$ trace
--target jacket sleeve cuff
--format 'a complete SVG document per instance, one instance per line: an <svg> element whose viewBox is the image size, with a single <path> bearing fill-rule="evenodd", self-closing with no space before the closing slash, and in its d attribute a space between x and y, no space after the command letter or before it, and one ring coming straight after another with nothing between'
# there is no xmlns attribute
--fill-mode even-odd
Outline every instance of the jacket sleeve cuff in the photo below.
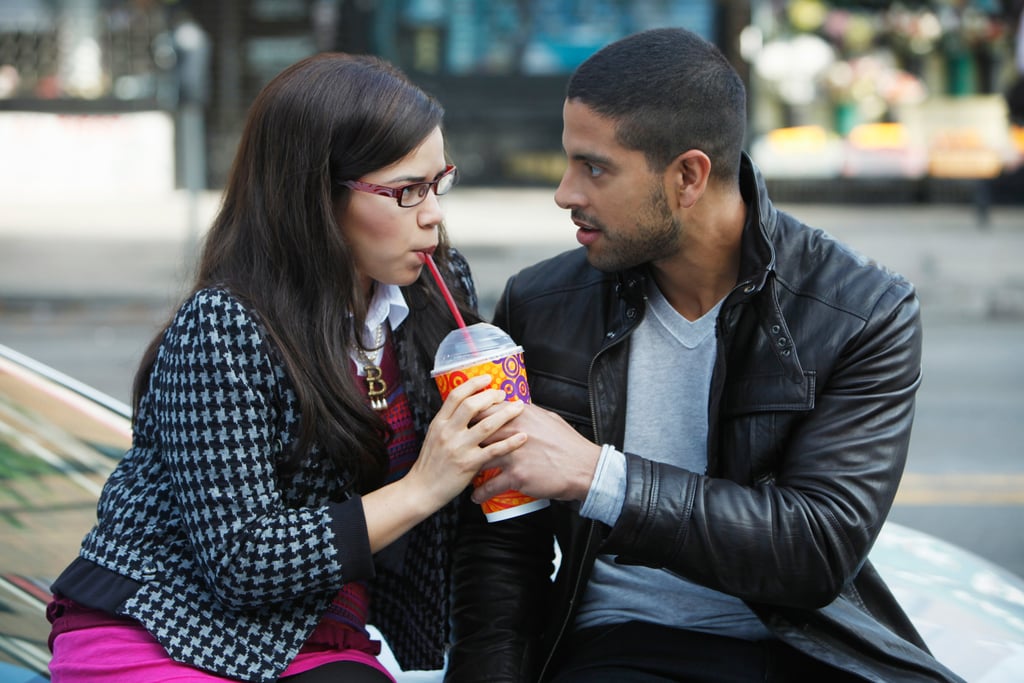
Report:
<svg viewBox="0 0 1024 683"><path fill-rule="evenodd" d="M601 552L625 555L632 562L658 567L669 565L684 543L696 493L697 476L690 472L631 454L625 454L625 498L621 512L605 542Z"/></svg>
<svg viewBox="0 0 1024 683"><path fill-rule="evenodd" d="M588 494L580 509L581 516L602 522L609 526L613 526L621 513L626 491L626 462L625 455L610 445L604 443Z"/></svg>
<svg viewBox="0 0 1024 683"><path fill-rule="evenodd" d="M334 534L333 541L346 583L355 580L374 578L375 570L361 498L357 495L343 502L329 504L328 509L331 520L331 528Z"/></svg>

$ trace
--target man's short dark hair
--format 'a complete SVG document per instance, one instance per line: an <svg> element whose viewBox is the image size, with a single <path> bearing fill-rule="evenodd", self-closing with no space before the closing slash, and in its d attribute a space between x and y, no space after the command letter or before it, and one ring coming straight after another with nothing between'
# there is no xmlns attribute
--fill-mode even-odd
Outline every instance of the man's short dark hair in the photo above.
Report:
<svg viewBox="0 0 1024 683"><path fill-rule="evenodd" d="M680 153L693 149L700 149L712 160L712 176L735 183L746 129L746 93L742 80L718 48L691 31L679 28L665 28L641 32L612 43L598 51L577 68L567 86L566 99L583 103L599 114L616 121L618 141L625 146L643 152L652 169L662 170Z"/></svg>

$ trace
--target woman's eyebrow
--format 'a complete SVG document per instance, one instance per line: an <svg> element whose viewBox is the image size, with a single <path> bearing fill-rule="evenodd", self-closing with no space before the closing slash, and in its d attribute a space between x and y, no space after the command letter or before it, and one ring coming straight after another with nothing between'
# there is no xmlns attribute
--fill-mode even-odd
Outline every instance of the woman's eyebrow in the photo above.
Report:
<svg viewBox="0 0 1024 683"><path fill-rule="evenodd" d="M429 179L425 176L418 176L408 175L396 177L386 181L388 183L409 183L426 182L429 180L435 180L445 173L444 172L447 168L447 163L444 168L437 172L434 177Z"/></svg>

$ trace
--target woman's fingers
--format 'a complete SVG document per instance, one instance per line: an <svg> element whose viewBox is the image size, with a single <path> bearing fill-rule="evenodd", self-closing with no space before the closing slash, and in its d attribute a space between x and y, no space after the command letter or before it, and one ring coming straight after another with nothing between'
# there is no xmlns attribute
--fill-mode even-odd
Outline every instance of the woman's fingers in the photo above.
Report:
<svg viewBox="0 0 1024 683"><path fill-rule="evenodd" d="M479 415L479 412L486 411L486 415L470 427L469 432L474 443L482 444L495 434L500 429L520 415L524 410L526 404L520 401L506 401L502 400L499 406L490 411L494 404L484 406L474 415Z"/></svg>
<svg viewBox="0 0 1024 683"><path fill-rule="evenodd" d="M491 393L491 401L488 405L492 404L497 394L502 392L495 390L486 391L493 380L490 376L483 375L470 378L461 384L452 389L445 400L437 416L443 419L450 419L461 406L469 399L487 393Z"/></svg>
<svg viewBox="0 0 1024 683"><path fill-rule="evenodd" d="M467 398L460 406L451 420L447 421L440 429L439 436L456 449L470 449L464 454L475 462L504 453L509 447L505 440L493 439L495 433L523 412L525 403L504 401L503 392L497 391L495 396L488 396L489 392ZM483 442L493 440L502 445L492 450ZM487 412L487 417L478 420L474 418L482 412Z"/></svg>
<svg viewBox="0 0 1024 683"><path fill-rule="evenodd" d="M513 432L504 438L497 438L496 433L511 422L525 410L525 403L518 401L507 401L504 391L488 388L493 380L486 376L471 378L451 391L431 425L419 457L413 468L415 476L421 476L428 487L438 492L439 499L453 497L468 484L471 477L488 461L507 454L522 446L527 440L525 433Z"/></svg>

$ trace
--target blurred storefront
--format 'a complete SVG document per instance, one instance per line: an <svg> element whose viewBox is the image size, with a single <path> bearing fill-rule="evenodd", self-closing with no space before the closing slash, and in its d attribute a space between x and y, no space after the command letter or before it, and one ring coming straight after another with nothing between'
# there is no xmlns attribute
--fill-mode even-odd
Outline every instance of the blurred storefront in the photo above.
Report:
<svg viewBox="0 0 1024 683"><path fill-rule="evenodd" d="M92 192L114 184L129 192L164 191L174 186L174 51L170 43L170 17L160 2L105 2L101 0L3 0L0 4L0 189L14 193Z"/></svg>
<svg viewBox="0 0 1024 683"><path fill-rule="evenodd" d="M561 105L567 73L600 46L634 31L656 26L685 25L718 42L726 23L720 18L731 4L706 0L350 0L228 0L194 7L197 18L218 38L214 58L215 99L211 113L214 129L230 136L230 123L239 119L258 88L285 66L316 49L378 54L395 63L445 104L448 147L459 164L464 184L529 184L554 182L561 174ZM233 147L229 136L212 152L214 166L226 169L224 157Z"/></svg>
<svg viewBox="0 0 1024 683"><path fill-rule="evenodd" d="M222 0L4 0L0 5L0 110L61 115L116 114L140 111L175 113L179 105L177 77L181 55L175 53L174 31L183 22L193 20L211 37L209 100L204 102L207 185L217 188L228 170L246 110L259 88L286 66L307 55L327 50L375 53L392 60L446 104L449 147L466 183L536 184L557 181L564 161L560 152L561 104L567 74L597 48L628 33L656 26L684 25L719 43L730 43L748 19L746 2L696 0Z"/></svg>
<svg viewBox="0 0 1024 683"><path fill-rule="evenodd" d="M799 0L785 3L757 2L749 25L741 34L741 51L751 67L750 152L777 188L798 198L802 194L821 197L828 186L836 199L847 200L853 192L883 200L939 199L958 194L969 200L986 201L994 186L1024 171L1024 131L1010 117L1005 94L1021 73L1015 62L1015 39L1022 3L1018 0L909 0L905 2ZM1024 195L1024 183L1014 189Z"/></svg>
<svg viewBox="0 0 1024 683"><path fill-rule="evenodd" d="M687 26L716 43L726 42L729 25L723 18L730 4L701 0L675 1L500 0L495 2L416 0L409 2L389 2L390 8L375 11L370 19L378 43L360 46L392 58L446 103L453 150L471 180L511 183L558 182L564 163L561 147L561 108L567 76L577 65L602 46L628 34L648 28L673 25Z"/></svg>
<svg viewBox="0 0 1024 683"><path fill-rule="evenodd" d="M907 0L900 3L860 0L382 0L5 0L0 3L0 113L33 114L40 140L54 121L37 119L47 113L61 125L95 125L97 138L123 145L109 116L124 125L128 114L160 114L180 139L183 98L196 89L192 104L201 108L206 185L218 188L228 171L246 109L258 90L282 68L307 55L326 50L376 53L395 62L446 105L449 148L468 184L550 184L562 173L560 105L568 72L600 46L635 31L658 26L685 25L718 44L748 82L751 94L749 147L772 181L792 179L976 177L1004 175L1021 158L1021 134L1007 122L1004 93L1016 76L1013 41L1021 0ZM193 21L209 38L208 82L197 88L182 88L183 54L175 33ZM17 140L15 129L0 123L0 139ZM167 126L149 124L151 138L168 136ZM176 165L181 167L181 139L172 143ZM171 181L182 183L180 167Z"/></svg>

